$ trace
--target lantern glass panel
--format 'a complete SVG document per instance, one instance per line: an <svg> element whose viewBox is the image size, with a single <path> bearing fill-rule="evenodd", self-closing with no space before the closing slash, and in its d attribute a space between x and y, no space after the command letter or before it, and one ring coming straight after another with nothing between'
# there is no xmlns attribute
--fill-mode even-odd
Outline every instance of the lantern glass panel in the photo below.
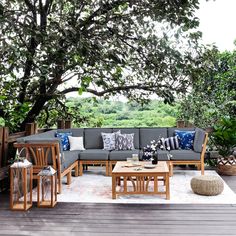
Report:
<svg viewBox="0 0 236 236"><path fill-rule="evenodd" d="M10 197L11 201L10 200L11 209L14 210L25 210L29 209L32 205L32 165L26 167L22 167L15 165L10 168L11 180L11 193Z"/></svg>
<svg viewBox="0 0 236 236"><path fill-rule="evenodd" d="M50 174L48 174L44 175L45 171L44 169L43 171L39 173L38 178L38 207L54 207L57 202L57 176L55 171Z"/></svg>

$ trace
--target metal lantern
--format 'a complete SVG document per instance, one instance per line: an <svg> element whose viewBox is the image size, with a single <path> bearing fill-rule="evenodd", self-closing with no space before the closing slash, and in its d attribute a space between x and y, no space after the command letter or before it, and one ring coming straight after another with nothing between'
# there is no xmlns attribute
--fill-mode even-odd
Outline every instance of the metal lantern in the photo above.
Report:
<svg viewBox="0 0 236 236"><path fill-rule="evenodd" d="M17 161L10 166L10 208L13 210L28 210L31 206L32 208L32 192L33 174L33 170L32 163L30 163L27 159L23 159L25 160Z"/></svg>
<svg viewBox="0 0 236 236"><path fill-rule="evenodd" d="M38 175L38 181L37 192L38 196L37 205L39 207L53 207L56 205L57 201L57 172L50 166L48 167L46 167L39 172Z"/></svg>

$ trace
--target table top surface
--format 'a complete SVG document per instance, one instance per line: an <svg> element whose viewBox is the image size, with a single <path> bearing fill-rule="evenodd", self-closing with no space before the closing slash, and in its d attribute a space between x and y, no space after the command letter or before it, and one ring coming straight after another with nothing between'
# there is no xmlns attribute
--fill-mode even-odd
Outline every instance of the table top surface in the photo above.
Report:
<svg viewBox="0 0 236 236"><path fill-rule="evenodd" d="M135 166L131 163L129 163L125 161L118 161L115 166L112 172L113 173L167 173L169 172L169 168L168 167L167 162L163 161L159 161L157 165L155 165L155 168L145 168L146 165L150 165L150 162L137 162L139 163Z"/></svg>

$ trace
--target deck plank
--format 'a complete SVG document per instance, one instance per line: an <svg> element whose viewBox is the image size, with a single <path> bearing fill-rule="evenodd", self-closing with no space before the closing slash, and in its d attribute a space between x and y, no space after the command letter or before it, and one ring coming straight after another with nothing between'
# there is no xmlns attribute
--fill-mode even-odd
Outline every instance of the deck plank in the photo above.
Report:
<svg viewBox="0 0 236 236"><path fill-rule="evenodd" d="M56 207L52 209L43 209L34 207L27 212L14 212L9 210L9 198L7 193L0 193L0 235L46 235L55 236L68 235L93 236L112 235L116 236L141 235L153 235L168 236L179 235L187 236L236 235L236 226L235 222L236 216L236 205L232 204L137 204L120 204L88 203L58 203ZM222 176L226 183L236 192L236 176Z"/></svg>

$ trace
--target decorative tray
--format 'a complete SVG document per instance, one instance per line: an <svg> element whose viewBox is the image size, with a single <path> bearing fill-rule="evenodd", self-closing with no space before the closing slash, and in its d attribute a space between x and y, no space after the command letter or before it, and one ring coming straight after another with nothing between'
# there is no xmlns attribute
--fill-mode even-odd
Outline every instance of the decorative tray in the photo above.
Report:
<svg viewBox="0 0 236 236"><path fill-rule="evenodd" d="M152 164L151 164L148 164L144 165L144 168L149 169L153 169L157 166Z"/></svg>
<svg viewBox="0 0 236 236"><path fill-rule="evenodd" d="M121 167L129 167L127 168L131 167L129 168L134 167L140 167L142 165L138 164L127 164Z"/></svg>

